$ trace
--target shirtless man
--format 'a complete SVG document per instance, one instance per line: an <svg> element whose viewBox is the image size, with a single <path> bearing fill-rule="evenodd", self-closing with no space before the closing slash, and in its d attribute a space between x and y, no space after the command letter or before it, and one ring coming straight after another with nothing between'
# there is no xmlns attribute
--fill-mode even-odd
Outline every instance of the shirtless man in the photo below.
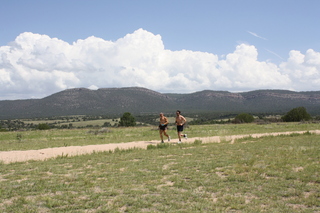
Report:
<svg viewBox="0 0 320 213"><path fill-rule="evenodd" d="M168 139L168 141L170 141L170 137L167 133L167 126L169 122L168 121L167 117L165 117L163 113L160 113L160 119L159 130L161 141L161 143L164 143L163 137L163 133Z"/></svg>
<svg viewBox="0 0 320 213"><path fill-rule="evenodd" d="M181 143L181 136L185 137L187 140L187 134L182 134L184 125L186 122L186 120L184 116L182 116L180 111L178 110L177 109L176 116L176 122L178 135L179 141L178 143Z"/></svg>

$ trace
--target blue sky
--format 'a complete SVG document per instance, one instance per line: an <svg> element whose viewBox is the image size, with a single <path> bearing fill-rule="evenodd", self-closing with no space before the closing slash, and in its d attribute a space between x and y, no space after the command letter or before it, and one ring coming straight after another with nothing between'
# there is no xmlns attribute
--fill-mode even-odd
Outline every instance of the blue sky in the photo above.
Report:
<svg viewBox="0 0 320 213"><path fill-rule="evenodd" d="M208 89L234 92L261 89L286 89L299 91L320 90L320 28L318 27L320 18L320 0L270 0L266 1L252 0L226 0L222 1L210 0L167 0L161 1L139 0L120 0L116 1L100 0L1 0L0 25L0 84L0 100L11 99L40 98L68 88L86 87L92 89L114 87L140 86L161 92L179 93L192 92ZM65 64L58 64L60 58L62 54ZM46 53L44 46L51 49ZM81 49L82 56L77 53Z"/></svg>

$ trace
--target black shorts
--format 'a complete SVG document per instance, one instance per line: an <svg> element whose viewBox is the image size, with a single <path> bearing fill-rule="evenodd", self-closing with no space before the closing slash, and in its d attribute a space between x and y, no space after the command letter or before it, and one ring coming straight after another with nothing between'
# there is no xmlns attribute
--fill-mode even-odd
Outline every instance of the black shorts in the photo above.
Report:
<svg viewBox="0 0 320 213"><path fill-rule="evenodd" d="M167 125L162 125L164 126L160 125L159 124L159 129L162 130L166 130L167 129Z"/></svg>
<svg viewBox="0 0 320 213"><path fill-rule="evenodd" d="M183 127L185 126L182 125L178 125L177 127L177 131L180 132L184 131L183 130Z"/></svg>

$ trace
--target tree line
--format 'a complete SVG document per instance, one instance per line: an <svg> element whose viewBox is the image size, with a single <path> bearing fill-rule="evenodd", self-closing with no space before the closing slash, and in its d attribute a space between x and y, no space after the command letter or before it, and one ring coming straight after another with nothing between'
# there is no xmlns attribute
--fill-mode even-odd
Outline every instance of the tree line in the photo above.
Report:
<svg viewBox="0 0 320 213"><path fill-rule="evenodd" d="M312 118L308 112L307 112L305 107L298 107L294 108L281 117L276 118L274 117L269 118L263 117L266 115L260 114L255 116L251 114L247 113L231 114L226 113L226 114L195 114L191 115L194 119L187 124L191 125L214 124L239 123L250 123L255 121L266 122L295 122L315 120L318 121L320 120L320 115ZM77 116L63 117L63 116L47 118L44 120L57 120L57 119L68 122L74 122L82 120L85 121L91 120L106 119L111 119L111 117L115 121L114 127L123 127L136 126L138 122L147 125L158 125L158 118L153 115L139 115L135 116L129 112L126 112L121 116L119 121L113 117L103 115L101 116ZM70 129L74 128L72 123L59 125L59 123L39 123L41 124L26 123L20 120L0 120L0 131L13 131L25 129L35 129L42 130L54 128L66 129ZM111 123L106 122L100 127L112 127ZM94 127L91 125L81 127L83 128ZM35 121L39 120L40 122L41 118L34 118ZM175 116L170 114L167 116Z"/></svg>

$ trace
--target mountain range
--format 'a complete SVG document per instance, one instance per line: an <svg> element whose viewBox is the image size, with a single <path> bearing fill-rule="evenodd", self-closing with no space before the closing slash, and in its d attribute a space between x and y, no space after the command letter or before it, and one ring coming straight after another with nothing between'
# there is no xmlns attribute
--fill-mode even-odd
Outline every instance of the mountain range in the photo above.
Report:
<svg viewBox="0 0 320 213"><path fill-rule="evenodd" d="M83 88L68 89L51 95L41 99L9 100L4 100L0 101L0 119L12 119L75 115L114 115L129 112L135 114L153 114L161 112L169 113L173 113L178 109L186 113L206 113L210 112L219 113L273 113L284 114L293 108L302 106L306 108L308 113L312 115L320 115L320 91L301 92L297 92L285 90L259 90L247 92L232 93L225 91L218 91L206 90L188 94L162 93L139 87L126 87L122 88L105 88L94 90Z"/></svg>

